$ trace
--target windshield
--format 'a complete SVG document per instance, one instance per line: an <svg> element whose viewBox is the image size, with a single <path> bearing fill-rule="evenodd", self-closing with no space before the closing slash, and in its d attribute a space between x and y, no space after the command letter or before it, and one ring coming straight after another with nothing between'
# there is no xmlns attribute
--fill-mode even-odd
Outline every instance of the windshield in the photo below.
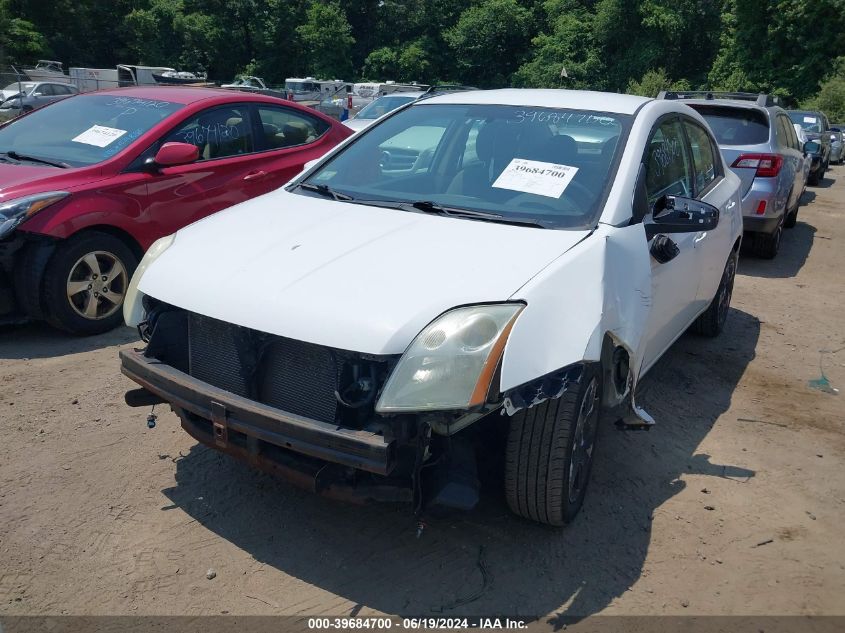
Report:
<svg viewBox="0 0 845 633"><path fill-rule="evenodd" d="M392 111L399 107L416 99L418 97L410 96L383 96L372 102L362 109L355 118L362 119L376 119L387 113Z"/></svg>
<svg viewBox="0 0 845 633"><path fill-rule="evenodd" d="M814 113L810 112L800 112L790 111L788 114L793 123L799 124L805 131L817 133L821 133L822 129L822 125L820 117Z"/></svg>
<svg viewBox="0 0 845 633"><path fill-rule="evenodd" d="M350 202L369 200L387 205L426 202L455 211L466 210L498 215L505 221L522 221L552 228L584 228L595 224L601 201L610 182L619 138L629 121L629 116L588 111L495 105L463 105L420 103L404 110L371 127L305 181L312 190L324 185L340 197L351 197ZM300 187L296 193L318 195Z"/></svg>
<svg viewBox="0 0 845 633"><path fill-rule="evenodd" d="M81 95L59 101L19 119L0 129L0 153L14 151L20 154L75 166L84 166L97 163L114 155L125 148L155 125L184 106L179 104L163 101L107 95Z"/></svg>
<svg viewBox="0 0 845 633"><path fill-rule="evenodd" d="M769 139L769 124L766 114L758 110L747 108L733 108L721 106L705 106L693 105L692 107L700 113L710 126L719 145L755 145L767 143Z"/></svg>

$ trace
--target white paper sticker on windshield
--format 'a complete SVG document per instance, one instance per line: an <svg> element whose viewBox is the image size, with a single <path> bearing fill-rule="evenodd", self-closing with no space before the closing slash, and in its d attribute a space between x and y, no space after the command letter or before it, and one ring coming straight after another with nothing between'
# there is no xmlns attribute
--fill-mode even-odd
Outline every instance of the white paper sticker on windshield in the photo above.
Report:
<svg viewBox="0 0 845 633"><path fill-rule="evenodd" d="M104 126L95 125L72 139L72 141L96 146L101 148L107 146L126 133L128 131Z"/></svg>
<svg viewBox="0 0 845 633"><path fill-rule="evenodd" d="M572 166L515 158L510 163L494 182L492 187L517 191L554 198L559 198L577 173L579 168Z"/></svg>
<svg viewBox="0 0 845 633"><path fill-rule="evenodd" d="M816 117L808 116L804 116L803 118L803 122L806 123L814 123L818 122Z"/></svg>

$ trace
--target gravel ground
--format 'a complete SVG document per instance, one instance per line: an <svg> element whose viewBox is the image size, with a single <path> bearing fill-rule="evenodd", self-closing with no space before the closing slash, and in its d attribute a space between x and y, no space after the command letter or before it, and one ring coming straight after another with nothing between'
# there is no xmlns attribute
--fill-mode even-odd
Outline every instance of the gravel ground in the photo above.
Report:
<svg viewBox="0 0 845 633"><path fill-rule="evenodd" d="M146 411L126 408L121 397L133 384L119 374L117 351L136 343L136 333L127 329L88 339L69 338L37 324L0 331L0 614L258 614L339 615L380 613L425 615L490 614L556 615L617 614L845 614L845 434L845 397L811 388L807 382L825 374L833 387L845 390L845 167L839 166L805 196L797 227L787 232L780 255L773 262L742 256L727 332L714 341L684 335L643 381L640 402L659 422L649 433L603 429L591 486L583 512L571 527L558 532L511 517L498 490L488 490L476 512L430 524L420 539L409 514L385 508L357 508L311 496L196 444L163 409L156 429L145 428Z"/></svg>

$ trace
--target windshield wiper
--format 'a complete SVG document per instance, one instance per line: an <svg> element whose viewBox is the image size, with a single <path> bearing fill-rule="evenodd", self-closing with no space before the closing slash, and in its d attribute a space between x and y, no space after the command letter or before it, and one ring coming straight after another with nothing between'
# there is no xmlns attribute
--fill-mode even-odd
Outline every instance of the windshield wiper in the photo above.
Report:
<svg viewBox="0 0 845 633"><path fill-rule="evenodd" d="M354 199L352 196L334 190L324 184L316 184L304 182L299 184L298 187L306 190L315 192L324 196L332 198L337 201L350 201Z"/></svg>
<svg viewBox="0 0 845 633"><path fill-rule="evenodd" d="M490 212L479 211L457 207L444 206L434 202L425 200L406 203L399 208L406 207L410 207L423 212L453 217L457 217L524 226L539 228L547 228L544 224L535 219L510 217Z"/></svg>
<svg viewBox="0 0 845 633"><path fill-rule="evenodd" d="M4 152L3 155L7 156L13 159L20 161L34 162L60 168L67 168L71 166L68 163L53 161L21 154L13 150L13 151Z"/></svg>

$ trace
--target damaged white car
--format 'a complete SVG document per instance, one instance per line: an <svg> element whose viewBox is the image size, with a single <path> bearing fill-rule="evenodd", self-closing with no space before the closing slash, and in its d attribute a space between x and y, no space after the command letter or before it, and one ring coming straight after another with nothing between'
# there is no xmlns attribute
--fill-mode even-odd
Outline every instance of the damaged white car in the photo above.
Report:
<svg viewBox="0 0 845 633"><path fill-rule="evenodd" d="M352 500L410 501L417 512L443 507L471 508L478 499L477 457L499 460L504 470L505 494L512 511L538 522L561 526L576 517L587 487L600 417L639 427L654 423L634 400L638 380L687 328L712 337L722 330L728 313L742 232L738 178L725 166L705 120L683 103L612 94L554 90L500 90L457 93L415 101L341 145L282 189L237 205L158 241L145 256L130 284L125 303L126 323L139 327L146 349L121 352L122 371L142 387L126 394L132 406L169 402L187 432L199 441L319 493Z"/></svg>

